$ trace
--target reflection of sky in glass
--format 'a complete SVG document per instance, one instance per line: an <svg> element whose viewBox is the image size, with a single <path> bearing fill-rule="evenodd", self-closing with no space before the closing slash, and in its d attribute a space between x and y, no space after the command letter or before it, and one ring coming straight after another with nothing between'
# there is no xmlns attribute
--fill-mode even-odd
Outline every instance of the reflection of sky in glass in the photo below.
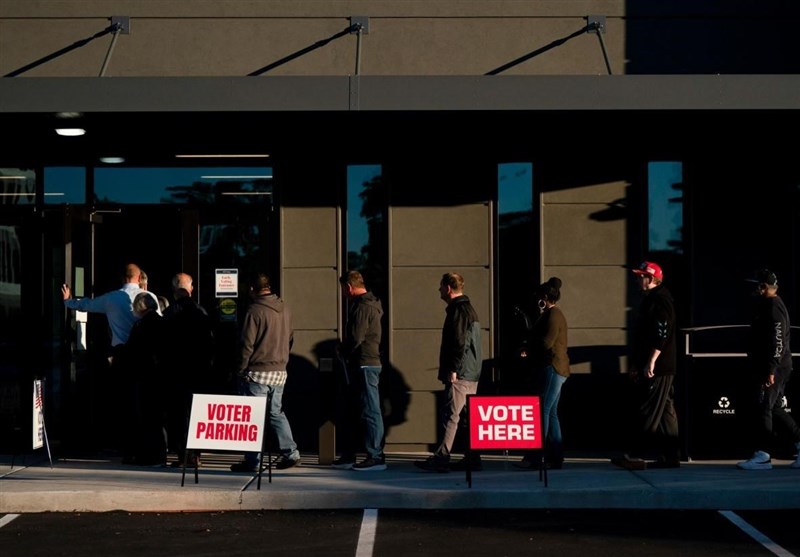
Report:
<svg viewBox="0 0 800 557"><path fill-rule="evenodd" d="M241 191L253 191L253 182L271 178L272 170L268 167L230 167L176 168L115 168L95 168L95 196L98 201L107 202L140 204L159 203L170 200L174 195L169 188L185 188L190 189L193 184L200 183L219 186L229 182L237 182L242 183Z"/></svg>
<svg viewBox="0 0 800 557"><path fill-rule="evenodd" d="M648 196L649 204L648 211L649 223L648 227L649 245L649 251L671 251L682 252L682 223L683 210L682 189L676 189L673 185L682 184L682 162L649 162L648 167Z"/></svg>
<svg viewBox="0 0 800 557"><path fill-rule="evenodd" d="M533 209L532 163L505 163L498 165L498 214L521 213L530 213Z"/></svg>
<svg viewBox="0 0 800 557"><path fill-rule="evenodd" d="M361 210L363 202L359 195L364 188L364 184L381 175L382 169L381 165L349 165L347 171L347 252L361 253L361 248L369 243L369 237L367 219L361 216Z"/></svg>
<svg viewBox="0 0 800 557"><path fill-rule="evenodd" d="M84 204L86 201L86 167L46 167L44 170L44 204Z"/></svg>

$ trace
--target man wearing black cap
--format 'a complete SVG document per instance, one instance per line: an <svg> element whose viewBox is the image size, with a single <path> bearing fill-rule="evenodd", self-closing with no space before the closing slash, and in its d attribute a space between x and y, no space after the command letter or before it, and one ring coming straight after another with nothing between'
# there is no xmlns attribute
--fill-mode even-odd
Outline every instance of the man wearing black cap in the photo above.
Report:
<svg viewBox="0 0 800 557"><path fill-rule="evenodd" d="M753 443L755 451L750 459L736 464L738 468L746 470L768 470L772 468L771 456L767 451L774 441L773 426L778 423L775 433L786 434L800 451L800 429L783 406L784 392L792 372L792 358L790 346L790 322L787 309L781 298L777 295L778 283L776 275L765 269L757 272L755 278L748 281L756 284L756 298L750 328L748 351L748 362L753 405L757 410ZM800 469L800 454L791 467Z"/></svg>
<svg viewBox="0 0 800 557"><path fill-rule="evenodd" d="M674 380L677 368L674 305L672 296L663 284L663 271L658 264L646 261L633 271L637 276L643 294L633 331L630 378L634 381L637 394L638 422L635 428L634 457L628 454L612 459L612 463L625 469L640 470L651 468L676 468L680 466L680 447L677 415L674 403ZM656 461L648 462L641 458L647 450L655 450L659 453Z"/></svg>

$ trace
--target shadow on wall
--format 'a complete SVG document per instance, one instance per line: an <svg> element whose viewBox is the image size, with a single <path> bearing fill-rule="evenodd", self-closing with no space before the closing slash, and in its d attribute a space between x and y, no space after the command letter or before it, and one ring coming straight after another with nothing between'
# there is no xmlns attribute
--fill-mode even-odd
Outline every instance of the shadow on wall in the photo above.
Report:
<svg viewBox="0 0 800 557"><path fill-rule="evenodd" d="M605 345L599 346L569 347L570 365L587 364L592 371L588 373L573 373L563 386L559 407L559 415L564 437L565 449L575 456L614 453L622 449L627 438L631 422L633 394L628 376L620 371L620 363L627 350L626 346ZM495 385L481 383L480 394L497 394L508 396L539 393L541 380L536 374L531 362L517 358L509 358L500 365L500 381Z"/></svg>
<svg viewBox="0 0 800 557"><path fill-rule="evenodd" d="M301 452L318 453L320 428L328 421L337 424L337 398L343 397L344 372L336 357L335 348L338 343L338 339L329 339L316 344L313 351L318 362L329 358L334 364L331 370L320 371L318 365L301 356L291 355L288 367L288 378L284 393L284 410L290 422L295 440ZM400 372L393 365L383 365L380 381L380 395L386 436L388 437L392 427L405 423L410 399L409 388ZM358 400L346 401L357 410ZM342 430L337 430L337 438L342 434Z"/></svg>
<svg viewBox="0 0 800 557"><path fill-rule="evenodd" d="M283 406L291 427L294 439L300 452L317 452L319 440L318 433L319 427L323 420L324 405L325 401L321 399L323 391L323 378L316 364L305 358L291 354L287 367L287 381L284 391Z"/></svg>

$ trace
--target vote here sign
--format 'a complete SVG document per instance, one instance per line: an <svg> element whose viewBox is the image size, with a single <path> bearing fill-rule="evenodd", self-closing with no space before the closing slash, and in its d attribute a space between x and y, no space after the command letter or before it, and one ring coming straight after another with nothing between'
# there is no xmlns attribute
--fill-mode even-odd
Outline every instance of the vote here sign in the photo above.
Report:
<svg viewBox="0 0 800 557"><path fill-rule="evenodd" d="M204 449L261 452L265 423L267 397L194 394L192 404L186 447L190 449Z"/></svg>
<svg viewBox="0 0 800 557"><path fill-rule="evenodd" d="M468 397L470 444L471 449L535 449L542 448L540 406L540 399L536 396L481 396L473 395Z"/></svg>

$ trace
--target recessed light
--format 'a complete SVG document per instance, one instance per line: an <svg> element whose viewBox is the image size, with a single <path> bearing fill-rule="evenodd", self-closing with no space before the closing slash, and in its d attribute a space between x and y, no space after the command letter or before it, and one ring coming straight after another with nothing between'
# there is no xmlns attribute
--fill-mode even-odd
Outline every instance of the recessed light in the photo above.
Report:
<svg viewBox="0 0 800 557"><path fill-rule="evenodd" d="M267 154L176 154L175 157L178 158L267 158L271 155Z"/></svg>
<svg viewBox="0 0 800 557"><path fill-rule="evenodd" d="M125 159L122 157L116 157L110 156L112 157L100 157L100 162L107 164L120 164L125 162Z"/></svg>
<svg viewBox="0 0 800 557"><path fill-rule="evenodd" d="M61 136L70 137L81 136L85 134L85 129L81 128L56 128L56 133Z"/></svg>

